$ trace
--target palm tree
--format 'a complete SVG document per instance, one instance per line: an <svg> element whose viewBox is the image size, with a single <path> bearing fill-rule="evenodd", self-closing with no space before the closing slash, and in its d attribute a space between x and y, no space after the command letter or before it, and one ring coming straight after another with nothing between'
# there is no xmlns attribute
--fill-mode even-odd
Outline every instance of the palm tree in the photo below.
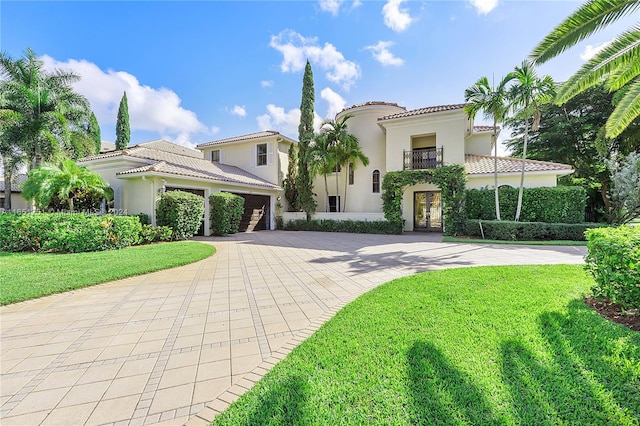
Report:
<svg viewBox="0 0 640 426"><path fill-rule="evenodd" d="M15 119L7 133L12 135L11 143L27 156L29 169L35 168L43 161L52 161L62 148L72 152L85 153L85 143L80 136L85 133L91 112L86 98L74 92L71 85L81 78L76 74L61 70L47 72L44 68L44 62L38 58L32 50L27 49L23 58L14 60L5 53L0 53L0 110L12 111L15 115Z"/></svg>
<svg viewBox="0 0 640 426"><path fill-rule="evenodd" d="M333 150L324 127L321 126L320 133L315 136L312 143L309 148L309 154L312 160L308 163L310 167L310 173L312 178L317 175L322 174L324 178L325 196L325 211L328 211L329 206L328 202L329 196L328 190L327 175L334 169L335 165L334 150Z"/></svg>
<svg viewBox="0 0 640 426"><path fill-rule="evenodd" d="M342 150L344 157L344 169L347 174L345 181L345 195L343 208L343 212L346 212L347 198L348 182L349 166L355 171L358 162L360 162L366 167L369 163L368 157L363 153L358 140L354 135L350 135L350 137L344 139Z"/></svg>
<svg viewBox="0 0 640 426"><path fill-rule="evenodd" d="M492 120L493 124L493 136L492 141L495 149L494 162L494 183L495 201L496 219L501 220L499 200L498 183L498 169L497 165L498 153L498 145L497 138L498 124L504 122L509 109L507 98L507 87L513 76L509 74L501 80L497 87L490 85L487 77L482 77L472 86L465 90L465 104L464 111L472 121L478 112L483 111L485 119Z"/></svg>
<svg viewBox="0 0 640 426"><path fill-rule="evenodd" d="M107 182L98 174L84 167L77 165L73 160L64 158L59 165L45 163L29 172L27 178L22 187L24 197L28 200L34 200L40 210L46 209L55 195L59 200L67 202L71 213L74 209L74 199L82 193L91 192L105 198L110 198L110 193Z"/></svg>
<svg viewBox="0 0 640 426"><path fill-rule="evenodd" d="M561 104L587 89L604 81L607 88L611 92L621 90L622 96L608 120L605 126L607 138L615 138L640 115L640 32L640 24L636 24L615 38L612 42L581 67L558 91L556 102ZM636 11L640 6L640 0L589 0L576 11L555 28L534 50L530 57L537 64L544 63L617 20Z"/></svg>
<svg viewBox="0 0 640 426"><path fill-rule="evenodd" d="M539 78L531 62L524 60L520 67L515 67L514 71L509 74L513 77L514 82L509 91L509 97L511 101L511 105L515 112L523 118L525 124L524 128L521 173L515 221L519 221L521 212L524 181L527 149L529 130L537 131L540 123L540 106L545 103L551 102L555 95L555 84L549 75ZM529 128L529 117L533 120Z"/></svg>

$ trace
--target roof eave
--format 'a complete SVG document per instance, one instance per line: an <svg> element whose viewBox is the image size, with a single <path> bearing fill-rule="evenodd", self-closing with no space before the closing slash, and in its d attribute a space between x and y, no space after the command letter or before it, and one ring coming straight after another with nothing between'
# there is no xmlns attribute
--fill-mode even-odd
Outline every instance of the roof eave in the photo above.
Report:
<svg viewBox="0 0 640 426"><path fill-rule="evenodd" d="M211 178L202 178L173 173L154 171L143 171L139 172L120 174L116 174L117 179L125 179L146 176L171 177L193 181L204 182L213 182L222 184L252 188L258 188L277 191L282 191L281 187L276 185L272 187L264 185L244 183L233 181L228 181Z"/></svg>

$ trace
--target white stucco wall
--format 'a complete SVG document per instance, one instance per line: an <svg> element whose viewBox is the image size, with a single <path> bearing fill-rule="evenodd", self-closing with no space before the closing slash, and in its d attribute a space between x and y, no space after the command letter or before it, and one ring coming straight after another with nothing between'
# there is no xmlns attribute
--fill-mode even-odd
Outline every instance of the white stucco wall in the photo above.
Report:
<svg viewBox="0 0 640 426"><path fill-rule="evenodd" d="M30 203L22 197L22 193L12 192L11 195L11 211L15 211L24 212L28 211L30 207ZM0 192L0 211L3 211L4 203L4 192Z"/></svg>
<svg viewBox="0 0 640 426"><path fill-rule="evenodd" d="M530 173L525 175L524 187L530 188L533 187L553 187L557 186L557 178L555 174L532 174ZM467 188L471 189L494 188L494 178L493 174L484 174L482 175L467 175L468 180L466 186ZM519 187L520 183L520 176L519 172L514 174L504 175L498 175L498 186L507 185L514 187Z"/></svg>
<svg viewBox="0 0 640 426"><path fill-rule="evenodd" d="M479 133L473 134L466 138L465 143L465 154L488 155L492 155L491 144L492 134L488 132Z"/></svg>
<svg viewBox="0 0 640 426"><path fill-rule="evenodd" d="M423 191L438 191L441 189L439 187L433 184L427 183L407 187L403 193L402 206L402 217L404 221L404 231L413 231L414 227L414 212L413 208L414 198L414 192Z"/></svg>
<svg viewBox="0 0 640 426"><path fill-rule="evenodd" d="M279 145L274 138L254 140L229 143L202 148L205 160L211 161L211 152L214 150L220 150L220 162L224 164L232 165L243 169L273 184L278 184L280 163L278 162L279 154ZM258 166L256 160L257 158L256 145L267 143L267 164Z"/></svg>

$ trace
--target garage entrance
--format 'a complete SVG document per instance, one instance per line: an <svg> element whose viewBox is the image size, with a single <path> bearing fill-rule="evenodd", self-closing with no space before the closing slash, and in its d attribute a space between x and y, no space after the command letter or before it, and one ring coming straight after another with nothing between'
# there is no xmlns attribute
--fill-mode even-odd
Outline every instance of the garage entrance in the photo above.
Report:
<svg viewBox="0 0 640 426"><path fill-rule="evenodd" d="M181 191L191 193L200 196L204 198L205 194L204 190L188 188L166 187L165 190L168 191ZM196 234L198 236L204 236L204 215L203 217L200 226Z"/></svg>
<svg viewBox="0 0 640 426"><path fill-rule="evenodd" d="M270 196L254 195L236 193L245 199L244 206L244 211L239 228L239 232L246 232L251 231L266 230L270 229Z"/></svg>

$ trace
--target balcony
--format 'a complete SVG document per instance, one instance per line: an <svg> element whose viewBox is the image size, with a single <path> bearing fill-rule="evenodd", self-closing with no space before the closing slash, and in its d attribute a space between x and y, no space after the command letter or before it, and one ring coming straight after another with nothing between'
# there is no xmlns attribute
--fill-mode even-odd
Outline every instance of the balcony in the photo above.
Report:
<svg viewBox="0 0 640 426"><path fill-rule="evenodd" d="M403 151L403 170L417 170L432 169L442 167L443 163L443 147L438 148L426 148L416 149L409 151Z"/></svg>

